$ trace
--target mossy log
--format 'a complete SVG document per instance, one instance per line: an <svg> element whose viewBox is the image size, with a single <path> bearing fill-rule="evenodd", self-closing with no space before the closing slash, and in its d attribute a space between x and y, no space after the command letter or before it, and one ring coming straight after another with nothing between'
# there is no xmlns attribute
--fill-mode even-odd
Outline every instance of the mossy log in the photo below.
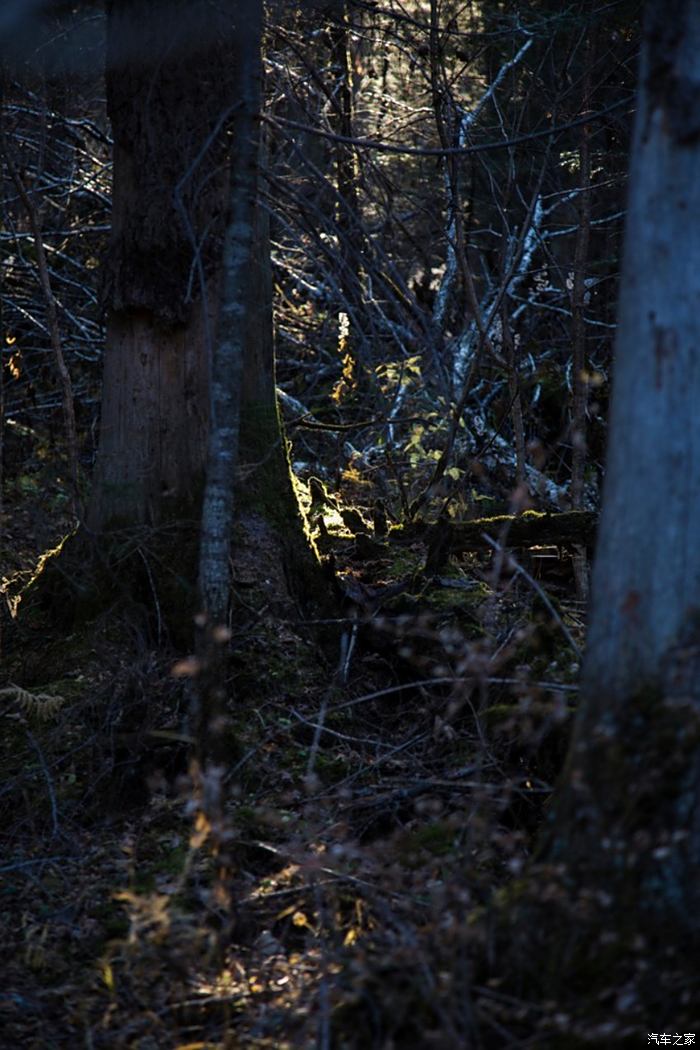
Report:
<svg viewBox="0 0 700 1050"><path fill-rule="evenodd" d="M597 517L593 512L575 511L556 513L545 513L534 511L527 511L518 516L501 515L464 522L452 522L438 523L433 537L437 538L440 529L440 543L448 546L450 551L457 552L491 549L486 535L510 548L522 548L543 545L554 545L562 547L581 545L591 549L594 543ZM435 540L431 536L431 547Z"/></svg>

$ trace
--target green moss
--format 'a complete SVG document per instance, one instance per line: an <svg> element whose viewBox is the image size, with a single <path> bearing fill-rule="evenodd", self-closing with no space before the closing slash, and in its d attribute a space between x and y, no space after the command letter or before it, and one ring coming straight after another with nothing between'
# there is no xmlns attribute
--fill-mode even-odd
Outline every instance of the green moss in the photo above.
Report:
<svg viewBox="0 0 700 1050"><path fill-rule="evenodd" d="M389 550L388 568L387 572L390 577L399 580L412 576L422 571L424 560L424 552L413 548L397 546Z"/></svg>
<svg viewBox="0 0 700 1050"><path fill-rule="evenodd" d="M414 867L420 860L419 854L428 854L434 857L442 857L448 855L454 847L456 831L453 825L447 822L435 821L403 833L398 838L397 845L400 858L408 867Z"/></svg>
<svg viewBox="0 0 700 1050"><path fill-rule="evenodd" d="M516 521L523 521L532 522L550 517L547 513L533 510L527 510L516 516L507 514L499 514L488 517L478 519L479 526L487 527L488 526L498 526L507 523L511 524Z"/></svg>
<svg viewBox="0 0 700 1050"><path fill-rule="evenodd" d="M320 751L316 756L315 769L321 778L324 785L329 786L345 777L348 772L348 762L344 757L337 755L327 755Z"/></svg>
<svg viewBox="0 0 700 1050"><path fill-rule="evenodd" d="M488 730L496 730L505 723L511 721L517 713L517 702L492 705L479 713L479 718L483 726Z"/></svg>
<svg viewBox="0 0 700 1050"><path fill-rule="evenodd" d="M156 888L156 876L154 872L150 870L138 869L134 875L131 890L138 894L149 894L154 892Z"/></svg>
<svg viewBox="0 0 700 1050"><path fill-rule="evenodd" d="M189 847L185 842L168 848L167 847L162 856L157 863L154 870L158 873L173 875L181 875L184 871L189 853Z"/></svg>
<svg viewBox="0 0 700 1050"><path fill-rule="evenodd" d="M247 805L240 805L235 808L234 820L235 826L239 829L249 832L259 832L260 828L260 820L254 807Z"/></svg>
<svg viewBox="0 0 700 1050"><path fill-rule="evenodd" d="M491 595L490 588L484 583L480 581L474 581L473 587L470 580L469 586L461 587L451 587L443 585L428 585L423 591L421 596L432 608L442 611L449 611L472 610L481 606ZM454 578L465 579L456 574Z"/></svg>
<svg viewBox="0 0 700 1050"><path fill-rule="evenodd" d="M118 902L111 895L107 899L103 899L93 905L90 911L90 915L101 927L98 936L103 943L110 940L122 939L128 935L130 923L122 904Z"/></svg>

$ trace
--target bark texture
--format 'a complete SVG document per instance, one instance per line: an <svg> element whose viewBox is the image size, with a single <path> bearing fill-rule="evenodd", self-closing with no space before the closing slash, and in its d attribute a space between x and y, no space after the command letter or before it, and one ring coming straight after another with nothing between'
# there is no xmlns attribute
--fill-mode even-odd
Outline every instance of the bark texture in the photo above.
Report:
<svg viewBox="0 0 700 1050"><path fill-rule="evenodd" d="M640 957L661 946L667 954L700 939L700 806L700 414L700 202L700 136L685 103L700 91L700 6L692 0L677 0L663 9L652 3L646 23L640 77L639 105L633 149L607 471L593 583L589 638L583 673L581 703L567 765L542 852L543 859L565 866L568 886L580 901L585 892L607 926L608 950L641 940Z"/></svg>
<svg viewBox="0 0 700 1050"><path fill-rule="evenodd" d="M229 568L239 436L243 363L254 300L253 256L263 246L256 241L256 206L259 151L259 112L261 96L261 64L262 6L260 0L240 0L237 9L236 65L239 77L238 104L233 126L235 144L231 174L230 220L226 231L223 264L221 309L212 375L212 404L200 547L199 582L204 608L215 624L225 622L230 597ZM267 309L261 323L271 330L271 311Z"/></svg>
<svg viewBox="0 0 700 1050"><path fill-rule="evenodd" d="M106 306L117 313L143 308L164 324L185 324L202 293L201 277L219 271L222 241L226 221L229 141L224 129L237 101L232 46L235 31L229 5L205 0L161 0L145 5L137 0L108 0L107 106L114 139L114 174L111 241L104 277Z"/></svg>
<svg viewBox="0 0 700 1050"><path fill-rule="evenodd" d="M700 385L700 227L695 220L700 210L700 135L689 140L683 117L685 98L700 88L700 7L689 1L673 3L675 18L659 20L657 5L651 5L642 60L640 100L633 152L608 457L594 589L586 678L589 694L604 686L608 696L624 697L658 679L662 659L692 610L700 606L700 417L697 410ZM667 54L667 25L673 25L676 51L672 66ZM662 57L666 55L665 78L660 82Z"/></svg>
<svg viewBox="0 0 700 1050"><path fill-rule="evenodd" d="M108 321L107 342L104 366L100 444L89 517L90 527L98 532L110 527L157 523L178 518L196 519L202 490L209 418L209 385L205 323L202 313L192 315L189 325L163 326L147 310L113 313Z"/></svg>
<svg viewBox="0 0 700 1050"><path fill-rule="evenodd" d="M144 5L134 0L110 0L108 11L107 101L114 139L112 235L104 270L104 298L108 321L100 447L88 523L98 533L116 525L156 524L178 517L198 518L204 475L209 414L210 358L214 341L223 232L228 214L228 125L235 106L235 65L230 52L236 28L226 6L203 0L180 0Z"/></svg>
<svg viewBox="0 0 700 1050"><path fill-rule="evenodd" d="M259 206L255 215L255 233L256 247L251 273L251 307L248 315L247 334L243 366L240 442L241 497L239 511L244 546L253 544L276 552L278 565L284 576L284 588L290 598L313 615L335 615L328 583L306 531L293 483L286 440L277 402L273 328L272 323L272 275L269 244L269 217ZM274 569L267 563L263 576L275 575Z"/></svg>

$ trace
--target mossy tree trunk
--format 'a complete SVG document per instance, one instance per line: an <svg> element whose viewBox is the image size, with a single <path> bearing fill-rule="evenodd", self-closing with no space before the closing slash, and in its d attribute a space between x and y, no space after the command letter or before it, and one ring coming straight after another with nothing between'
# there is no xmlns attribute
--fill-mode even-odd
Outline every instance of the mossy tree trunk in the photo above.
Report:
<svg viewBox="0 0 700 1050"><path fill-rule="evenodd" d="M593 582L589 637L583 671L581 701L565 771L542 844L540 859L555 864L579 921L593 910L596 920L587 958L598 958L596 981L605 980L605 958L646 960L651 985L660 981L655 952L682 961L683 948L700 942L700 582L700 224L700 6L694 0L672 0L664 5L650 3L645 24L623 269L607 471ZM565 982L582 956L574 929L560 929L547 955Z"/></svg>
<svg viewBox="0 0 700 1050"><path fill-rule="evenodd" d="M289 459L288 445L280 415L276 389L274 334L272 322L272 274L270 254L269 215L259 203L255 215L255 249L252 266L250 294L251 298L243 366L240 438L240 470L242 478L239 507L244 525L242 535L251 532L250 541L274 544L289 596L312 614L323 612L332 615L330 590L304 522L295 490ZM263 539L260 528L268 538Z"/></svg>
<svg viewBox="0 0 700 1050"><path fill-rule="evenodd" d="M207 472L218 495L231 502L232 475L236 465L236 419L214 417L213 444L208 453L215 376L213 357L219 334L225 268L224 242L227 229L240 237L240 221L230 189L230 174L245 151L250 155L243 165L255 176L259 100L241 99L250 66L258 79L261 6L258 0L213 4L208 0L176 0L152 9L134 0L108 0L107 102L114 138L112 235L103 278L107 325L100 440L87 524L119 592L143 593L145 603L157 605L158 633L162 619L179 644L190 635L198 600L195 588L203 497ZM241 401L241 446L249 482L241 486L242 502L259 507L272 524L278 562L312 588L320 569L306 538L293 487L276 402L267 221L248 186L245 208L253 211L248 272L235 296L228 293L220 332L230 343L232 316L240 329L235 339L238 368L226 396ZM85 594L95 573L85 557L85 529L61 555L64 565L74 549L85 564L83 588L71 570L80 601L94 615L101 599L111 603L114 591L101 585L102 595ZM228 573L229 526L224 524L217 537L218 582ZM127 570L122 540L110 538L124 529L136 537ZM110 549L120 542L119 573L110 572ZM218 596L215 620L223 620L225 599Z"/></svg>

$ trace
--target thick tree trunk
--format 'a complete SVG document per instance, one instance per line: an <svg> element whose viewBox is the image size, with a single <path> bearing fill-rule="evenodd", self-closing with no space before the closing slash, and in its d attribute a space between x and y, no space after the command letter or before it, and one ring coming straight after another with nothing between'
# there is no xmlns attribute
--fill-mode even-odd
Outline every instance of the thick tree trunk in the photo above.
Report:
<svg viewBox="0 0 700 1050"><path fill-rule="evenodd" d="M115 524L158 523L178 517L198 518L204 474L209 413L209 378L228 187L226 126L235 106L235 63L232 59L233 21L226 11L203 0L177 0L148 7L134 0L111 0L108 7L107 101L114 137L114 172L112 234L104 281L108 324L100 447L88 524L98 532Z"/></svg>
<svg viewBox="0 0 700 1050"><path fill-rule="evenodd" d="M700 607L700 474L695 467L700 458L700 228L695 219L700 209L700 7L691 0L675 0L673 18L654 14L658 6L652 3L645 41L627 223L609 445L585 677L589 696L604 686L607 696L622 700L641 687L658 682L663 658L691 611Z"/></svg>
<svg viewBox="0 0 700 1050"><path fill-rule="evenodd" d="M113 228L105 279L108 325L100 445L88 524L98 534L117 526L185 523L191 531L155 556L171 570L173 549L179 544L177 575L194 585L197 525L203 523L199 576L201 595L215 622L226 616L233 491L240 409L243 468L242 501L270 525L269 560L285 566L287 577L308 588L319 568L306 539L294 491L276 405L272 332L272 302L267 217L254 207L258 128L260 13L259 0L213 5L207 0L175 0L152 11L135 0L109 0L107 95L115 142ZM178 597L181 621L190 618L195 609ZM230 170L236 182L230 194Z"/></svg>
<svg viewBox="0 0 700 1050"><path fill-rule="evenodd" d="M108 527L146 523L153 524L178 518L196 519L203 486L209 416L209 384L205 326L202 312L192 314L189 324L165 328L146 310L115 313L109 318L104 369L100 445L89 523L96 532Z"/></svg>
<svg viewBox="0 0 700 1050"><path fill-rule="evenodd" d="M565 773L540 855L559 866L571 899L595 910L600 937L591 950L626 959L632 972L635 960L655 959L657 950L682 965L684 945L700 944L700 588L700 224L700 6L693 0L675 0L664 5L650 4L642 54L639 107L634 142L607 471L592 591L592 610L579 713ZM576 936L560 932L560 948L549 957L564 976L574 963ZM653 961L650 995L660 978Z"/></svg>

